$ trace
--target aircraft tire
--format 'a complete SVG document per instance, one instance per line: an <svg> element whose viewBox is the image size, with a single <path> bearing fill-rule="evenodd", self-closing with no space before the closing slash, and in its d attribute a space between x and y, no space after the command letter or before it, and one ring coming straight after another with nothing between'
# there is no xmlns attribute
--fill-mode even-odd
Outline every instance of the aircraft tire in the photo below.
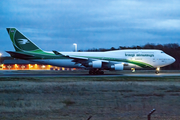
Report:
<svg viewBox="0 0 180 120"><path fill-rule="evenodd" d="M159 71L154 72L157 74L159 74Z"/></svg>
<svg viewBox="0 0 180 120"><path fill-rule="evenodd" d="M89 74L92 75L93 75L93 71L91 70L89 70Z"/></svg>
<svg viewBox="0 0 180 120"><path fill-rule="evenodd" d="M104 73L104 71L96 70L89 70L89 75L103 75Z"/></svg>
<svg viewBox="0 0 180 120"><path fill-rule="evenodd" d="M99 74L102 75L104 74L104 71L99 71Z"/></svg>

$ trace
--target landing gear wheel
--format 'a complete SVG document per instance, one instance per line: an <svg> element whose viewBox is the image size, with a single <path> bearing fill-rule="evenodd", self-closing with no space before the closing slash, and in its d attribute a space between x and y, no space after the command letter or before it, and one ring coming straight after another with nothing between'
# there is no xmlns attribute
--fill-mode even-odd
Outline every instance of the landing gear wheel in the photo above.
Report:
<svg viewBox="0 0 180 120"><path fill-rule="evenodd" d="M89 74L92 75L103 75L104 73L104 71L98 70L89 70Z"/></svg>
<svg viewBox="0 0 180 120"><path fill-rule="evenodd" d="M104 73L104 71L100 71L100 75L103 75Z"/></svg>
<svg viewBox="0 0 180 120"><path fill-rule="evenodd" d="M92 75L93 73L92 69L91 71L90 69L89 74Z"/></svg>
<svg viewBox="0 0 180 120"><path fill-rule="evenodd" d="M98 72L97 70L97 75L103 75L104 73L104 72L99 70Z"/></svg>
<svg viewBox="0 0 180 120"><path fill-rule="evenodd" d="M159 74L159 71L154 72L157 74Z"/></svg>

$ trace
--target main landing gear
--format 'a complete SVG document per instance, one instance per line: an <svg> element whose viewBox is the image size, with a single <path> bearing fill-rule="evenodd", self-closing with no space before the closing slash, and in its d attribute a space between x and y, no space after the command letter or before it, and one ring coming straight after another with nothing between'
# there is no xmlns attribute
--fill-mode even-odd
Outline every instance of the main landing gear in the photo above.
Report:
<svg viewBox="0 0 180 120"><path fill-rule="evenodd" d="M104 73L105 72L98 69L91 69L90 71L89 69L89 74L92 75L103 75Z"/></svg>

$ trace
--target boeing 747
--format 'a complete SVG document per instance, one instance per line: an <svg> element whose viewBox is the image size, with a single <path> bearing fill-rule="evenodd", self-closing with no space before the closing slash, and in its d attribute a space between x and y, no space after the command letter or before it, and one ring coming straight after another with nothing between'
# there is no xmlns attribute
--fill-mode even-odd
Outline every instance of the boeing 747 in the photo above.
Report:
<svg viewBox="0 0 180 120"><path fill-rule="evenodd" d="M7 31L9 35L15 49L15 51L7 51L11 56L15 58L27 60L35 62L42 64L46 64L56 66L62 67L77 68L84 68L89 70L89 74L104 74L103 70L115 70L120 71L126 69L134 70L137 69L149 68L156 69L156 73L158 73L160 68L171 64L176 61L175 60L175 59L161 50L136 50L132 49L122 50L118 50L103 52L64 52L52 51L48 52L44 51L41 49L21 33L15 28L7 28Z"/></svg>

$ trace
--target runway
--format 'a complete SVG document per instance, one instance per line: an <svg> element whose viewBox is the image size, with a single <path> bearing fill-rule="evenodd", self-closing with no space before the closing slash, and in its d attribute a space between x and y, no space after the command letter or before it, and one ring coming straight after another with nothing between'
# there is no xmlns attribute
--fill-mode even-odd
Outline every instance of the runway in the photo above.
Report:
<svg viewBox="0 0 180 120"><path fill-rule="evenodd" d="M33 73L29 72L30 73L24 72L26 73L20 72L21 73L14 71L10 72L6 72L2 71L0 73L0 77L167 77L180 76L180 73L161 73L157 74L153 73L127 73L113 74L111 73L107 74L109 73L102 75L90 75L86 73L82 74L84 73L78 73L76 74L71 72L71 73L55 73L51 72L51 73L44 72L46 73L40 72L41 73L37 72L38 73L34 72Z"/></svg>

